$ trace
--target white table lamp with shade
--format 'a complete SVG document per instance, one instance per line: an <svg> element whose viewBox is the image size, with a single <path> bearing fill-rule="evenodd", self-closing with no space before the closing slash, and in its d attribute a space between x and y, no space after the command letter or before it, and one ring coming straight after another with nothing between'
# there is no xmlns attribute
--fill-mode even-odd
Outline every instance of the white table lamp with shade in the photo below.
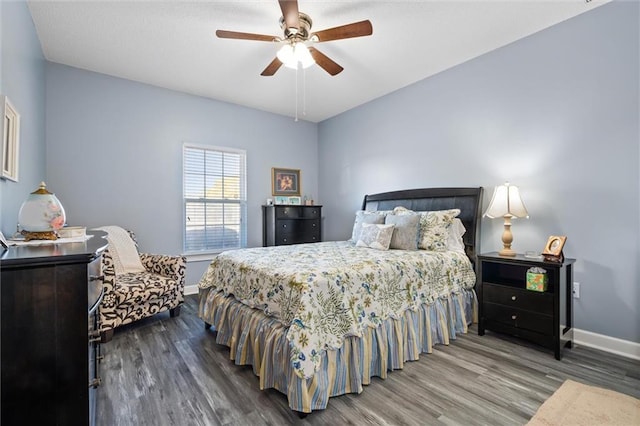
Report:
<svg viewBox="0 0 640 426"><path fill-rule="evenodd" d="M518 187L511 185L507 182L503 185L497 186L494 191L491 201L487 210L485 211L484 216L491 218L504 218L504 230L502 235L503 249L499 252L499 256L516 257L516 252L510 248L513 241L513 236L511 230L511 218L529 218L528 213L520 196Z"/></svg>

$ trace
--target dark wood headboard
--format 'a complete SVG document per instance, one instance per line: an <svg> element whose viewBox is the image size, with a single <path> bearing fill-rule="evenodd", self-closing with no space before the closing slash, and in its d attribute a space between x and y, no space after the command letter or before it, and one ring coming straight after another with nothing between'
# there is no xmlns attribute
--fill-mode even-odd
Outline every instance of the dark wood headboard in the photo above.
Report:
<svg viewBox="0 0 640 426"><path fill-rule="evenodd" d="M414 211L431 211L451 209L456 208L461 210L459 217L466 229L463 239L467 255L475 265L480 242L482 187L472 188L432 188L404 190L365 195L361 209L370 211L385 210L391 210L398 205Z"/></svg>

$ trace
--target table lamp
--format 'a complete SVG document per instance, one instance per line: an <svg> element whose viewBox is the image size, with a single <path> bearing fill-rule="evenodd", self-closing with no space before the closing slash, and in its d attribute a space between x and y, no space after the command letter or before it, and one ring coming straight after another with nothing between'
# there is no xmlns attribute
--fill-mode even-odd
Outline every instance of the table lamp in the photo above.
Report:
<svg viewBox="0 0 640 426"><path fill-rule="evenodd" d="M47 190L45 182L41 182L39 188L30 194L20 208L18 221L23 234L26 240L56 240L58 237L56 232L64 226L66 218L64 209L62 205L55 195Z"/></svg>
<svg viewBox="0 0 640 426"><path fill-rule="evenodd" d="M520 196L518 187L511 185L507 181L505 184L495 188L490 204L484 215L490 218L495 218L504 217L504 231L502 235L503 248L499 253L500 256L514 257L517 253L511 247L513 236L511 230L511 218L518 218L529 217L526 209Z"/></svg>

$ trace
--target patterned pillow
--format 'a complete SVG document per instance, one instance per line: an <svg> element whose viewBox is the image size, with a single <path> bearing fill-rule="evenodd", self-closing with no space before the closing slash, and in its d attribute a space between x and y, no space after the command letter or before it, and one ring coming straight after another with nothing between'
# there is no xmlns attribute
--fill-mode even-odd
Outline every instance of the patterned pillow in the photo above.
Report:
<svg viewBox="0 0 640 426"><path fill-rule="evenodd" d="M359 210L361 211L357 211L350 241L354 242L358 241L360 236L362 225L366 223L371 224L384 224L386 212L373 212L365 211Z"/></svg>
<svg viewBox="0 0 640 426"><path fill-rule="evenodd" d="M412 250L417 250L418 246L420 215L416 214L397 215L392 214L386 216L385 221L386 224L394 224L394 229L389 248L393 249Z"/></svg>
<svg viewBox="0 0 640 426"><path fill-rule="evenodd" d="M421 212L421 216L420 225L421 231L418 247L425 250L442 252L447 250L447 243L449 236L449 231L454 218L460 214L460 209L451 209L449 210Z"/></svg>
<svg viewBox="0 0 640 426"><path fill-rule="evenodd" d="M388 250L391 240L393 234L394 226L393 224L368 224L366 223L362 225L360 236L356 243L356 247L366 247L381 250Z"/></svg>

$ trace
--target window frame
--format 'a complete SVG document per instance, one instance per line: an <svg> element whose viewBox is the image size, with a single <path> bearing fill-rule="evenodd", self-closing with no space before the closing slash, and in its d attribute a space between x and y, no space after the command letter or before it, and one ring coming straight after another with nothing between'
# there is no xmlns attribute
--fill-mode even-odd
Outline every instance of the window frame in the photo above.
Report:
<svg viewBox="0 0 640 426"><path fill-rule="evenodd" d="M247 248L247 199L247 152L243 149L213 145L208 145L189 143L183 143L182 150L182 250L188 261L193 261L210 260L217 254L225 250L237 248ZM198 199L191 198L187 198L186 183L186 153L188 149L204 151L204 153L208 152L239 154L241 157L241 186L240 190L242 195L238 201L240 208L240 246L215 249L191 250L187 250L187 203L198 202ZM208 202L204 199L200 199L203 204Z"/></svg>

